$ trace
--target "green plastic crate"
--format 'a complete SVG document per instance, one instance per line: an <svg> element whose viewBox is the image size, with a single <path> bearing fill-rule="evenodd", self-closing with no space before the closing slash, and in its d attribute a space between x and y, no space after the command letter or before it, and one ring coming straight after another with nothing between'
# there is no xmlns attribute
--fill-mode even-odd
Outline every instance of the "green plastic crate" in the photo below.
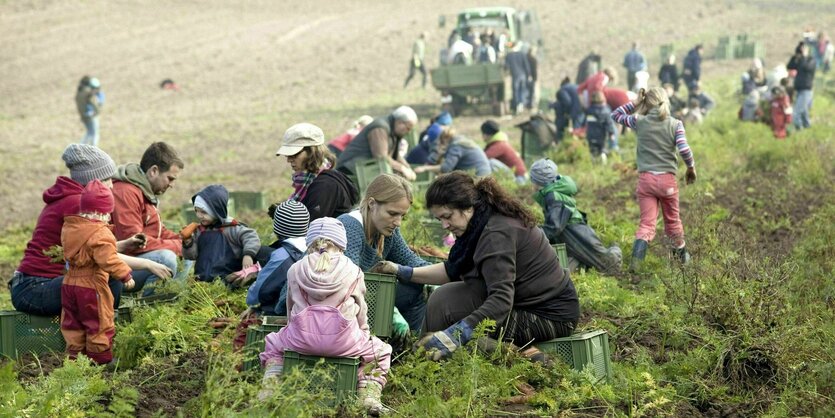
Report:
<svg viewBox="0 0 835 418"><path fill-rule="evenodd" d="M239 211L242 210L261 212L267 209L263 192L245 191L237 191L235 192L229 192L230 201L232 198L235 203L235 209Z"/></svg>
<svg viewBox="0 0 835 418"><path fill-rule="evenodd" d="M116 311L115 322L118 324L127 324L132 322L132 307L128 306L120 306Z"/></svg>
<svg viewBox="0 0 835 418"><path fill-rule="evenodd" d="M521 150L522 158L526 166L530 167L535 161L545 157L545 151L542 146L539 139L535 134L523 129L522 131Z"/></svg>
<svg viewBox="0 0 835 418"><path fill-rule="evenodd" d="M354 169L357 181L357 185L361 195L364 195L369 184L379 175L384 173L391 174L393 169L385 159L372 159L368 160L357 162Z"/></svg>
<svg viewBox="0 0 835 418"><path fill-rule="evenodd" d="M396 278L392 275L365 272L365 277L366 293L365 297L368 308L367 315L371 333L379 337L390 337L392 330L392 322L393 318L396 289Z"/></svg>
<svg viewBox="0 0 835 418"><path fill-rule="evenodd" d="M0 355L15 359L21 354L26 353L39 354L49 352L61 352L65 350L65 342L60 329L60 316L47 317L31 315L16 311L0 311Z"/></svg>
<svg viewBox="0 0 835 418"><path fill-rule="evenodd" d="M270 333L278 331L286 325L287 321L287 317L283 316L263 316L261 325L252 326L247 329L246 339L244 349L244 360L242 368L244 371L261 367L260 362L259 354L265 350L265 338Z"/></svg>
<svg viewBox="0 0 835 418"><path fill-rule="evenodd" d="M326 402L332 406L342 403L356 396L357 378L358 369L360 361L358 358L340 357L336 358L312 356L303 355L289 350L284 352L284 372L287 373L298 367L305 369L311 369L315 367L325 367L333 377L333 381L328 381L310 382L315 386L307 389L312 392L320 392L327 391L335 395Z"/></svg>
<svg viewBox="0 0 835 418"><path fill-rule="evenodd" d="M611 380L612 370L607 332L603 330L581 332L568 337L560 338L535 344L541 351L555 353L575 370L581 371L587 368L591 368L596 379L595 383L605 380Z"/></svg>
<svg viewBox="0 0 835 418"><path fill-rule="evenodd" d="M568 268L568 259L566 247L564 243L559 243L557 244L553 244L552 246L557 254L561 268Z"/></svg>

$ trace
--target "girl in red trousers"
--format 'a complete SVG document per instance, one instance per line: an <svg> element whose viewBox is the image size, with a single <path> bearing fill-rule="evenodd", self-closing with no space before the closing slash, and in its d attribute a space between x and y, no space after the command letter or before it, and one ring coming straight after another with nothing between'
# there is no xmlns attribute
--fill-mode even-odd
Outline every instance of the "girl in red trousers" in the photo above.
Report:
<svg viewBox="0 0 835 418"><path fill-rule="evenodd" d="M771 126L775 137L779 139L784 139L787 135L787 126L792 123L792 113L793 111L790 99L786 93L785 89L781 86L775 86L772 90L772 98L770 102L771 108Z"/></svg>

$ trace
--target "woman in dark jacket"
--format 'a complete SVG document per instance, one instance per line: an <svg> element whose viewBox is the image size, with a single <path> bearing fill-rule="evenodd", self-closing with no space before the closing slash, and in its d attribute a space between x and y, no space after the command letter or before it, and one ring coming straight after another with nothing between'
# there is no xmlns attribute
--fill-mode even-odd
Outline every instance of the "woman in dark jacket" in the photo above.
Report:
<svg viewBox="0 0 835 418"><path fill-rule="evenodd" d="M446 357L472 338L473 331L483 319L495 320L499 327L493 336L522 345L571 335L576 327L580 312L578 296L567 270L560 266L556 254L542 230L537 227L533 214L521 202L511 197L491 176L476 180L466 173L458 171L437 177L426 192L426 207L457 239L447 262L423 267L388 266L402 282L442 285L432 293L427 305L423 330L430 333L419 342L436 360ZM533 360L543 355L533 348L522 353Z"/></svg>
<svg viewBox="0 0 835 418"><path fill-rule="evenodd" d="M661 66L658 77L662 85L666 84L670 84L673 86L673 90L677 92L679 87L679 76L677 68L675 62L675 55L670 54L665 64Z"/></svg>
<svg viewBox="0 0 835 418"><path fill-rule="evenodd" d="M343 173L331 169L335 163L335 157L326 147L322 130L316 126L308 123L300 123L290 127L284 134L282 146L275 154L285 156L293 171L292 178L294 190L289 199L298 201L306 206L310 215L310 221L323 217L337 217L352 210L359 200L359 193L355 186Z"/></svg>

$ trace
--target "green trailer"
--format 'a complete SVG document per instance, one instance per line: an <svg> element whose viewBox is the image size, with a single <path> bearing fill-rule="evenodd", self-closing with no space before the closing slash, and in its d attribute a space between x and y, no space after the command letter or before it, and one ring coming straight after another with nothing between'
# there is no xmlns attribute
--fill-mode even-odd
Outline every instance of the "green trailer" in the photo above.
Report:
<svg viewBox="0 0 835 418"><path fill-rule="evenodd" d="M501 116L506 112L510 89L510 81L504 71L503 56L497 54L497 63L457 64L447 63L447 50L442 50L440 67L430 70L433 86L441 92L443 105L446 110L457 115L466 107L475 107L478 111L487 106L494 115ZM483 7L466 9L457 14L457 21L453 32L462 38L470 31L481 33L488 31L504 36L507 45L516 45L521 42L529 46L542 46L542 41L537 15L532 11L519 11L510 7ZM438 23L443 27L446 21L445 17L441 16Z"/></svg>

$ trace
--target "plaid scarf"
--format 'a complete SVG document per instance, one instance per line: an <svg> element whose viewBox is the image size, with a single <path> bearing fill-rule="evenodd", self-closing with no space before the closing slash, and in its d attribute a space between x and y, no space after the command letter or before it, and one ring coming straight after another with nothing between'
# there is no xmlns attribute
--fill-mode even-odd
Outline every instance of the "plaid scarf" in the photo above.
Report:
<svg viewBox="0 0 835 418"><path fill-rule="evenodd" d="M307 193L309 187L317 176L323 171L330 168L331 166L330 162L326 160L322 165L322 167L319 171L315 173L303 171L294 172L292 176L294 191L290 196L288 200L300 201L304 199Z"/></svg>

